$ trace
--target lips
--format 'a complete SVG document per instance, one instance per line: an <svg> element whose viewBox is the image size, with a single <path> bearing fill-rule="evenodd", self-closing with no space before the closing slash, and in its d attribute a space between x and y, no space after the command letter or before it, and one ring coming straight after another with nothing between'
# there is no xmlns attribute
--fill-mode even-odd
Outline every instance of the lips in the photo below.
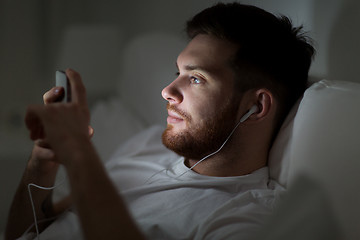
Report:
<svg viewBox="0 0 360 240"><path fill-rule="evenodd" d="M191 122L191 118L189 114L182 110L177 108L177 107L168 103L167 106L168 116L167 120L168 124L172 124L184 122Z"/></svg>
<svg viewBox="0 0 360 240"><path fill-rule="evenodd" d="M177 112L171 111L169 109L168 113L167 122L169 124L173 124L178 123L183 121L183 119L180 114L176 113Z"/></svg>

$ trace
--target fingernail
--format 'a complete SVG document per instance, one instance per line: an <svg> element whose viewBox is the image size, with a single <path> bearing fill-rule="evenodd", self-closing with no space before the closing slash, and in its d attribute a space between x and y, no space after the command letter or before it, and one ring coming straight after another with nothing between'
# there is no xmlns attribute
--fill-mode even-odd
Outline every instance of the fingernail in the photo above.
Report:
<svg viewBox="0 0 360 240"><path fill-rule="evenodd" d="M54 94L59 94L61 88L60 87L56 87L54 91L56 93Z"/></svg>

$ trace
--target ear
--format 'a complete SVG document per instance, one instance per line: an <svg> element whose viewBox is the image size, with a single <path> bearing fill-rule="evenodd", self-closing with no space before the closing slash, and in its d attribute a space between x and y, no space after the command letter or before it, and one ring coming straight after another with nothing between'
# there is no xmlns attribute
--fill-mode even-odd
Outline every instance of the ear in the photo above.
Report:
<svg viewBox="0 0 360 240"><path fill-rule="evenodd" d="M270 113L273 112L274 104L274 98L272 93L267 89L259 89L255 91L255 103L258 107L258 111L251 116L250 118L253 120L261 120L266 118L269 117Z"/></svg>
<svg viewBox="0 0 360 240"><path fill-rule="evenodd" d="M248 122L246 123L255 122L253 123L263 120L270 117L275 114L275 99L272 93L267 89L263 88L261 89L256 89L250 90L244 93L242 97L241 104L239 105L238 118L242 122Z"/></svg>

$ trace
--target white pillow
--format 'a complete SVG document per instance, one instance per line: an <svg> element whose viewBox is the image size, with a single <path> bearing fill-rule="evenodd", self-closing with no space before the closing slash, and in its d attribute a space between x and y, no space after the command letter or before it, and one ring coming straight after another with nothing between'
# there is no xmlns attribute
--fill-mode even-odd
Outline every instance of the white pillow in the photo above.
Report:
<svg viewBox="0 0 360 240"><path fill-rule="evenodd" d="M93 108L91 112L91 124L94 129L94 135L92 140L102 160L105 161L110 157L117 147L126 141L141 130L145 128L144 124L142 124L138 117L128 110L127 108L119 98L113 98L106 101L101 101L96 104Z"/></svg>
<svg viewBox="0 0 360 240"><path fill-rule="evenodd" d="M329 174L320 170L326 169L337 172L339 174L327 176L331 179L336 179L339 175L341 171L349 171L352 169L345 169L346 165L353 162L360 166L360 109L358 105L360 102L360 84L351 82L323 80L313 85L306 91L303 99L300 104L298 112L294 120L293 137L291 148L291 159L289 171L289 180L293 179L294 175L299 171L311 172L316 176L323 174Z"/></svg>
<svg viewBox="0 0 360 240"><path fill-rule="evenodd" d="M359 106L360 100L360 84L348 82L323 80L311 86L305 93L294 120L290 143L287 147L288 157L282 161L290 161L285 164L281 163L282 167L281 171L286 171L288 177L287 182L293 201L289 201L283 211L285 222L296 231L301 227L305 231L310 229L315 231L307 233L311 235L318 231L327 233L329 229L323 229L313 221L326 222L329 215L335 220L336 230L340 229L342 236L338 239L360 239L359 225L360 221L360 210L359 206L360 198L359 184L360 180L360 110ZM320 209L325 207L327 215ZM318 198L320 192L324 199ZM299 217L296 221L294 215ZM315 193L310 192L315 189ZM279 224L284 226L284 222Z"/></svg>
<svg viewBox="0 0 360 240"><path fill-rule="evenodd" d="M160 124L166 126L166 119L167 115L166 106L166 102L161 95L161 90L175 79L177 70L175 63L178 55L186 45L186 41L179 36L168 33L158 32L153 32L140 35L133 39L124 47L122 57L121 70L118 83L118 92L127 107L142 118L140 119L148 126Z"/></svg>
<svg viewBox="0 0 360 240"><path fill-rule="evenodd" d="M296 115L299 105L301 99L299 99L294 105L285 120L280 129L278 134L275 139L269 154L269 158L268 163L270 178L277 181L277 182L284 187L287 187L288 173L289 166L290 160L290 148L292 139L292 135L294 123L294 119Z"/></svg>
<svg viewBox="0 0 360 240"><path fill-rule="evenodd" d="M289 182L297 175L298 171L311 171L314 175L320 169L322 165L327 165L327 159L339 158L342 156L351 156L360 158L360 147L358 146L360 133L360 129L358 125L360 122L360 109L356 106L360 101L360 84L350 82L323 80L314 84L307 89L299 105L295 105L286 119L275 140L269 156L269 165L270 177L279 182L282 186L287 187ZM333 161L333 169L337 169L337 164L341 167L338 161ZM312 162L308 161L315 158L318 160Z"/></svg>

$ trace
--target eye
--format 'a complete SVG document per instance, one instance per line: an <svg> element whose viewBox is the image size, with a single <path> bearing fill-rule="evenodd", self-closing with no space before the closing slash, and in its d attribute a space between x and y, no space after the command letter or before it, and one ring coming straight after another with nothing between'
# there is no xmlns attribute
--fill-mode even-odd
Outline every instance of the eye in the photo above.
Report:
<svg viewBox="0 0 360 240"><path fill-rule="evenodd" d="M191 81L190 79L191 83L196 84L201 84L202 82L202 80L196 77L191 77Z"/></svg>

